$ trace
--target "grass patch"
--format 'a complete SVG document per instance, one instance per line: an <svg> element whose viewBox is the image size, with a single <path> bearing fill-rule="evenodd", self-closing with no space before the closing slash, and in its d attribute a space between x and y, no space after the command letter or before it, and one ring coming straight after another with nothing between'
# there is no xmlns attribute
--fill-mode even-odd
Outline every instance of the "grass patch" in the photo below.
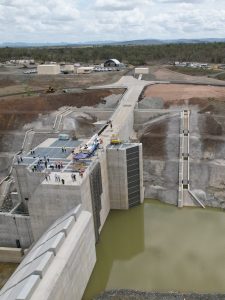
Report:
<svg viewBox="0 0 225 300"><path fill-rule="evenodd" d="M168 69L173 71L187 75L196 76L205 76L209 75L218 74L219 71L217 70L213 70L198 68L185 67L181 67L171 66L172 67L168 67Z"/></svg>
<svg viewBox="0 0 225 300"><path fill-rule="evenodd" d="M225 73L222 73L218 75L214 78L221 80L225 80Z"/></svg>

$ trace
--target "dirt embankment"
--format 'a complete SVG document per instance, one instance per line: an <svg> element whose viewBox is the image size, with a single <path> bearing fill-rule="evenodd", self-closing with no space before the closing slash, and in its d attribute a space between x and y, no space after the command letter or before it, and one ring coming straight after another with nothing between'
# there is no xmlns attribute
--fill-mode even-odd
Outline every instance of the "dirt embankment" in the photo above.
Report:
<svg viewBox="0 0 225 300"><path fill-rule="evenodd" d="M160 84L156 85L153 85L146 88L144 93L144 97L162 97L165 102L170 101L183 100L187 100L191 98L214 98L219 99L225 101L225 87L211 86L200 85L174 84Z"/></svg>
<svg viewBox="0 0 225 300"><path fill-rule="evenodd" d="M208 78L207 76L194 76L183 74L167 69L168 68L163 66L159 66L157 67L150 67L150 73L154 76L155 80L172 81L183 81L195 83L196 82L201 82L205 84L215 84L224 85L224 82L220 80L212 78Z"/></svg>
<svg viewBox="0 0 225 300"><path fill-rule="evenodd" d="M168 120L164 120L148 126L144 132L140 139L140 141L143 145L143 156L146 157L162 158L166 156L166 145L165 147L166 139L166 135L168 127Z"/></svg>
<svg viewBox="0 0 225 300"><path fill-rule="evenodd" d="M40 96L23 97L19 96L2 99L0 99L0 130L16 130L22 128L26 124L31 122L38 118L39 114L46 114L50 112L54 111L64 106L72 106L76 107L89 106L94 106L102 102L104 98L113 94L122 94L124 90L120 89L115 89L111 90L110 89L106 90L86 90L78 93L70 94L48 95L44 94Z"/></svg>
<svg viewBox="0 0 225 300"><path fill-rule="evenodd" d="M225 87L182 85L170 84L172 85L160 85L148 87L143 94L143 98L139 103L147 108L155 108L170 109L170 112L164 110L161 115L147 119L140 130L141 137L145 162L144 165L144 177L146 189L146 196L150 198L154 197L166 202L176 204L178 183L177 173L178 175L180 118L179 111L186 109L190 110L190 186L192 191L196 191L204 204L207 206L220 207L225 208L225 182L224 171L225 159L224 155L225 151Z"/></svg>
<svg viewBox="0 0 225 300"><path fill-rule="evenodd" d="M27 94L31 93L36 90L46 90L50 86L57 90L61 90L67 88L85 88L96 85L101 85L110 84L115 82L119 80L123 75L125 71L115 72L104 72L85 74L62 74L49 76L45 75L26 75L22 73L20 74L5 74L0 71L0 96L9 94L18 93L23 93Z"/></svg>
<svg viewBox="0 0 225 300"><path fill-rule="evenodd" d="M0 78L0 88L3 88L9 86L15 85L16 83L12 78L5 76L7 77Z"/></svg>

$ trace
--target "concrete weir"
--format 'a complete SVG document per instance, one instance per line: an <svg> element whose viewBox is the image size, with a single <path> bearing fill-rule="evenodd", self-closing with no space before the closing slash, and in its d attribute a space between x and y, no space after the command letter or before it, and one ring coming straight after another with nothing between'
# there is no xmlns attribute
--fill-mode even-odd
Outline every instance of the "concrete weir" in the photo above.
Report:
<svg viewBox="0 0 225 300"><path fill-rule="evenodd" d="M110 122L105 122L101 130L90 139L81 138L77 140L70 139L48 138L30 151L24 152L14 164L12 173L14 177L18 196L15 201L18 209L11 213L4 213L0 214L4 221L14 225L13 230L6 225L5 232L7 245L11 247L18 245L23 249L29 247L29 251L21 264L1 291L0 298L10 300L21 299L44 299L49 300L64 299L81 299L86 286L96 262L96 252L95 245L108 215L110 209L128 209L143 202L144 197L143 176L143 165L142 144L128 142L134 131L134 108L145 85L150 83L129 77L123 78L110 88L121 86L126 89L126 93L122 97L116 110L110 114ZM53 127L54 132L60 132L65 118L74 111L71 107L56 115ZM84 154L85 145L93 145L94 141L100 145L83 160L77 158L76 154ZM111 144L111 139L113 134L123 141L118 144ZM23 213L27 211L27 216L21 215L17 216L20 206ZM0 239L4 235L0 233Z"/></svg>
<svg viewBox="0 0 225 300"><path fill-rule="evenodd" d="M180 113L180 131L173 127L173 121L168 126L172 144L170 152L174 152L174 135L179 146L179 139L176 134L180 133L179 168L179 184L177 189L177 152L169 157L176 162L166 170L167 178L172 177L171 173L176 177L172 186L173 200L178 195L177 206L181 207L196 204L204 206L190 188L189 167L190 111L185 108L182 112L178 109L172 110L158 109L138 110L137 105L138 100L145 86L158 83L138 80L130 76L125 76L115 84L96 88L125 88L126 90L115 111L110 110L102 111L95 109L90 111L99 121L103 121L101 129L90 139L62 140L55 138L56 133L61 132L66 118L75 111L70 107L63 110L56 114L52 130L52 136L33 148L33 153L29 152L34 133L31 129L27 134L23 146L22 160L14 163L12 174L14 176L17 195L14 208L8 213L0 213L1 228L0 237L0 246L30 248L24 260L2 290L0 294L1 299L13 300L38 299L54 300L69 299L81 299L96 262L96 252L95 243L99 240L99 236L109 213L110 209L128 209L143 202L144 196L143 161L142 144L129 141L137 139L136 131L143 122L152 122L151 118L170 118L175 115L177 127L179 123L177 117ZM97 145L82 161L77 155L87 153L88 145ZM114 135L116 142L112 144L112 135ZM163 193L168 194L165 188Z"/></svg>

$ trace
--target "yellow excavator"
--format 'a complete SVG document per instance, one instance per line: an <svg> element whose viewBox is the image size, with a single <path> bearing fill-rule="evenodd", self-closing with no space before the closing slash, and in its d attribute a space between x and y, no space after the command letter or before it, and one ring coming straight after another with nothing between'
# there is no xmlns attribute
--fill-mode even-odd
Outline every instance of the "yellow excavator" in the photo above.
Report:
<svg viewBox="0 0 225 300"><path fill-rule="evenodd" d="M54 93L55 91L56 90L52 87L50 85L46 91L46 93Z"/></svg>
<svg viewBox="0 0 225 300"><path fill-rule="evenodd" d="M112 134L110 142L112 145L121 144L122 142L123 141L119 138L118 134Z"/></svg>

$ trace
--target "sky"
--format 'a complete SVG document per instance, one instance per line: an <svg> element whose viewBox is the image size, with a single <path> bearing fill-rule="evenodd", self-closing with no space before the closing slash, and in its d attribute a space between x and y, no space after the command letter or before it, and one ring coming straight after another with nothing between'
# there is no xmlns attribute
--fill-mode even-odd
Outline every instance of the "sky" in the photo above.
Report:
<svg viewBox="0 0 225 300"><path fill-rule="evenodd" d="M225 38L225 0L0 0L0 43L7 42L65 42L72 43L92 41L116 41L142 39L173 39L186 38L190 39L201 38Z"/></svg>

